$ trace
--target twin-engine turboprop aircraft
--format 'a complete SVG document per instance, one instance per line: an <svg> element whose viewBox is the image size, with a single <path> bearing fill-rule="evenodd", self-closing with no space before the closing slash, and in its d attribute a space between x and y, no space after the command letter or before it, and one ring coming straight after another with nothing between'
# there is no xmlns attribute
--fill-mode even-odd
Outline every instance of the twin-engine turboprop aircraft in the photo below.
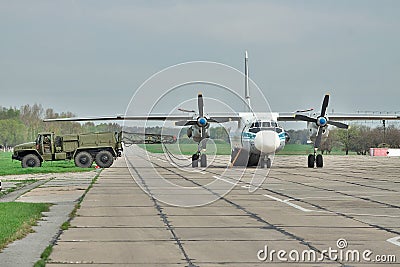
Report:
<svg viewBox="0 0 400 267"><path fill-rule="evenodd" d="M118 116L83 118L68 118L48 119L44 120L45 122L58 121L93 121L116 120L155 121L174 121L176 126L189 126L187 132L187 136L198 143L198 149L192 156L192 167L198 167L199 161L201 167L207 167L207 157L205 153L208 138L210 137L209 132L209 128L212 123L217 123L238 122L237 130L229 132L232 147L231 160L232 165L239 166L259 166L262 168L271 166L271 155L283 149L290 138L288 134L283 128L279 126L278 121L306 121L310 136L314 144L314 153L308 156L308 168L318 167L319 168L323 167L323 158L321 154L317 154L319 148L322 142L327 138L329 133L328 126L331 125L341 128L347 129L348 125L338 121L377 120L400 120L400 116L396 115L364 115L360 114L352 115L336 115L328 116L326 112L329 102L329 94L325 95L323 101L320 113L315 113L310 116L303 115L301 111L293 113L283 113L281 114L273 112L265 113L245 112L232 115L217 115L207 116L204 110L204 102L202 93L199 93L197 99L198 112L192 110L178 109L182 111L195 114L191 115L181 116L161 114L152 114L144 116ZM245 57L245 98L250 111L250 98L248 84L248 57L246 50Z"/></svg>

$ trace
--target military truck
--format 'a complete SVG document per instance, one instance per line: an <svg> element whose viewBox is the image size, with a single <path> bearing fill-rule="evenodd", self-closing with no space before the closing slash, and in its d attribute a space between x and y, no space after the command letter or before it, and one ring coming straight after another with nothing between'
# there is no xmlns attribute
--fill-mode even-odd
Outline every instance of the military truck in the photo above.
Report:
<svg viewBox="0 0 400 267"><path fill-rule="evenodd" d="M101 168L107 168L111 166L116 158L120 157L123 149L121 144L122 132L111 132L80 134L56 135L47 131L46 133L39 133L35 141L15 146L13 152L12 159L21 161L22 168L31 167L40 167L44 161L74 160L76 166L84 168L92 167L93 161Z"/></svg>

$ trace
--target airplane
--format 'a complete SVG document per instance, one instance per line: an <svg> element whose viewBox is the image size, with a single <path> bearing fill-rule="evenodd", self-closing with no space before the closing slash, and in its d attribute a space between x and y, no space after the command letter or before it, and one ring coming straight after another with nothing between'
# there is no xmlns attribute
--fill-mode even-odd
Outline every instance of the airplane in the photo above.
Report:
<svg viewBox="0 0 400 267"><path fill-rule="evenodd" d="M313 111L313 109L301 110L295 112L287 113L270 112L268 113L257 113L252 111L250 103L248 64L248 54L246 50L245 55L245 99L250 112L242 112L232 115L217 115L207 116L204 110L204 102L202 93L198 93L197 100L197 105L198 111L190 110L179 108L178 110L189 113L195 113L191 116L158 114L152 114L144 116L125 116L121 115L117 116L84 118L67 118L45 119L44 122L61 121L84 121L119 120L154 121L174 121L176 126L184 127L189 126L187 130L187 136L199 144L197 150L192 156L192 167L198 167L199 163L201 167L207 167L207 155L205 154L210 125L215 123L238 122L237 130L229 133L232 148L231 161L231 166L258 166L262 168L271 168L271 156L284 148L285 144L289 142L290 138L289 134L277 123L281 121L306 121L310 139L313 143L314 150L313 154L308 154L307 165L310 168L323 168L323 156L317 152L321 144L328 137L329 131L328 126L331 125L339 128L348 129L348 125L339 121L376 120L400 120L400 116L396 115L365 115L361 114L335 115L328 116L326 111L329 104L330 94L324 96L321 109L319 113L314 113L308 116L299 113Z"/></svg>

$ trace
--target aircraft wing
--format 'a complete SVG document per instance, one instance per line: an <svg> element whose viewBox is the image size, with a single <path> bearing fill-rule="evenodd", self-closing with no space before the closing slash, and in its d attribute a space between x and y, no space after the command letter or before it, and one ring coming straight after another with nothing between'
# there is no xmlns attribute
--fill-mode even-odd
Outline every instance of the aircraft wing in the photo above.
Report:
<svg viewBox="0 0 400 267"><path fill-rule="evenodd" d="M358 114L338 114L328 115L329 119L335 121L364 121L369 120L373 121L373 120L377 121L382 120L400 120L400 115L394 114L381 114L377 115L373 114L360 114L356 113ZM298 117L296 117L297 113L280 113L277 118L278 121L304 121Z"/></svg>
<svg viewBox="0 0 400 267"><path fill-rule="evenodd" d="M328 115L329 119L337 121L354 121L373 120L400 120L400 115L392 114L383 115L383 114L376 115L366 114L345 114L341 115L337 114L332 114L334 115Z"/></svg>
<svg viewBox="0 0 400 267"><path fill-rule="evenodd" d="M43 122L60 122L64 121L64 122L68 121L72 122L91 121L102 121L121 120L125 120L148 121L192 121L196 119L195 117L186 115L176 115L154 114L144 116L129 116L121 115L115 116L93 117L78 117L64 118L44 119ZM220 123L232 121L240 121L241 117L237 116L215 115L217 116L210 116L208 119L209 122L213 122Z"/></svg>
<svg viewBox="0 0 400 267"><path fill-rule="evenodd" d="M295 118L296 113L295 115L295 113L279 113L279 114L277 118L278 121L300 121Z"/></svg>

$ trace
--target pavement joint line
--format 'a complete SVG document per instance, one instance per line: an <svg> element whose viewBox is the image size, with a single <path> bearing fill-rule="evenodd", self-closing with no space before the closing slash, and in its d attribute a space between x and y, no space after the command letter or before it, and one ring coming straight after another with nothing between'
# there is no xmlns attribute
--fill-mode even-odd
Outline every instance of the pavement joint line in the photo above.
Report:
<svg viewBox="0 0 400 267"><path fill-rule="evenodd" d="M352 216L356 216L357 215L350 216L353 214L349 214L333 211L316 204L312 203L310 203L301 199L293 198L290 199L295 200L315 207L322 210L321 212L323 211L334 214L362 223L371 227L391 233L400 235L400 232L384 227L377 225L368 223L358 219ZM355 196L334 190L331 189L321 188L315 186L309 185L305 185L299 182L290 181L286 181L284 182L288 182L300 185L312 187L344 195L345 196L351 197L368 201L373 202L373 200L368 200ZM261 189L289 198L291 198L289 196L283 193L277 192L273 190L261 187ZM282 179L274 177L277 179L281 181L283 181ZM241 183L246 183L246 182L241 181ZM232 178L227 177L231 180ZM383 203L378 203L381 204Z"/></svg>
<svg viewBox="0 0 400 267"><path fill-rule="evenodd" d="M101 174L101 170L96 173L96 174L92 179L90 183L83 194L80 196L78 200L74 201L76 203L73 210L70 213L66 222L63 222L68 224L72 221L71 220L77 215L75 214L78 208L78 206L82 201L88 192ZM54 237L52 239L50 243L50 246L54 246L57 242L61 235L64 231L61 227L63 225L61 225L58 231ZM51 253L47 256L50 257ZM57 177L55 177L51 179L55 179Z"/></svg>
<svg viewBox="0 0 400 267"><path fill-rule="evenodd" d="M167 229L171 234L173 238L173 239L178 246L185 259L185 260L188 264L188 267L195 267L197 266L193 264L192 260L189 256L184 248L182 243L168 219L168 216L163 212L162 208L154 197L154 196L149 189L143 178L137 170L129 160L126 161L131 165L131 168L135 171L145 188L148 193L149 196L153 202L155 207L159 213L158 215L160 216L167 228Z"/></svg>
<svg viewBox="0 0 400 267"><path fill-rule="evenodd" d="M0 197L0 202L12 202L14 201L21 196L29 192L34 189L39 187L45 184L51 180L51 179L55 179L53 178L55 177L43 180L39 180L35 182L28 184L16 190L6 194Z"/></svg>
<svg viewBox="0 0 400 267"><path fill-rule="evenodd" d="M179 176L186 180L191 182L196 185L202 187L213 194L217 196L221 199L242 211L246 213L249 217L254 219L267 225L272 227L275 230L291 238L296 240L302 244L315 251L325 256L323 257L328 260L331 260L317 248L310 243L299 237L273 224L266 221L262 218L256 214L250 211L236 203L226 198L196 182L183 176L183 175L167 168L156 163L152 163L158 166L159 167L167 170ZM337 260L334 261L338 263L342 265L344 264ZM137 155L139 157L146 160L144 157ZM132 168L134 168L131 163ZM224 179L219 177L218 177L220 179ZM231 183L233 182L228 181ZM135 171L138 173L136 170Z"/></svg>
<svg viewBox="0 0 400 267"><path fill-rule="evenodd" d="M313 203L309 203L301 199L294 199L282 193L276 192L272 190L260 187L263 189L289 198L287 202L285 202L282 200L279 202L285 203L293 207L296 206L299 210L303 209L304 211L308 210L309 212L314 210L305 209L298 205L288 202L290 200L294 200L302 202L313 206L318 208L323 210L317 212L324 212L331 213L362 223L374 228L396 234L399 234L399 232L381 226L368 223L355 218L349 215L357 216L354 214L346 214L329 210ZM339 191L316 187L316 188L330 191L336 193L342 194L342 195L359 199L383 205L387 205L392 208L400 208L398 206L378 201L376 201L366 197L356 196L349 194L344 193ZM212 177L234 184L233 182L221 178L217 176ZM301 183L297 182L289 181L284 182L289 182L305 186L311 186L309 185L305 185ZM387 190L381 188L373 187L374 189ZM340 180L334 179L334 181L339 182L344 182ZM318 177L312 177L310 178L323 179ZM283 180L275 177L275 179L282 181ZM241 181L237 181L242 183L251 184ZM394 190L388 190L386 191L390 191L399 192ZM364 186L359 184L353 183L356 185ZM159 167L164 168L160 164ZM289 175L291 173L285 172ZM182 177L186 180L188 178ZM231 180L233 178L227 177ZM212 174L213 172L208 171ZM315 187L314 185L310 187ZM301 176L305 177L304 175ZM333 179L328 179L331 180Z"/></svg>

